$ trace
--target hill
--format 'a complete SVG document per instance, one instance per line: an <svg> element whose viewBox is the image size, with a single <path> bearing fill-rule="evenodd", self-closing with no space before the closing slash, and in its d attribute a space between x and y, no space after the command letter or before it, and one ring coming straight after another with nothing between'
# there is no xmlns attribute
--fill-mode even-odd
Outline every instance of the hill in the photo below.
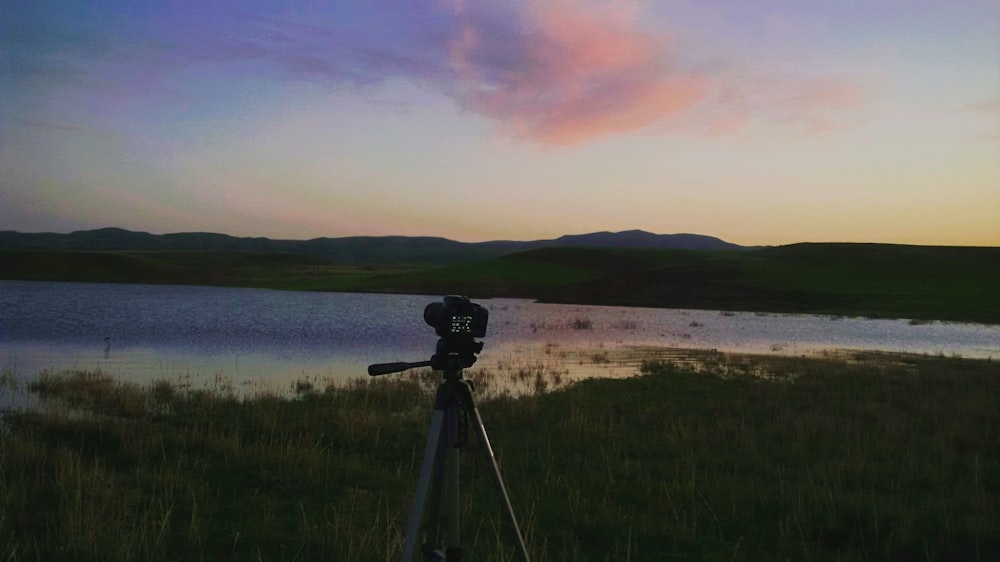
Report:
<svg viewBox="0 0 1000 562"><path fill-rule="evenodd" d="M507 254L497 255L505 243L496 242L486 250L444 239L378 238L339 246L345 257L368 251L367 262L332 261L302 253L284 252L283 241L232 238L221 235L164 235L157 243L172 243L185 249L195 242L207 246L243 243L249 248L273 248L272 252L216 250L0 250L0 279L214 285L302 290L438 294L466 294L475 298L516 297L568 303L824 314L1000 323L1000 248L907 246L879 244L799 244L758 249L754 251L611 247L618 243L658 243L657 235L634 232L559 238L551 246L515 251L525 243L506 243ZM148 247L152 240L140 233L127 233L134 247ZM107 240L91 230L91 244L122 243L113 232ZM415 253L404 258L407 247Z"/></svg>
<svg viewBox="0 0 1000 562"><path fill-rule="evenodd" d="M639 230L569 235L550 240L518 241L498 241L467 243L436 237L378 236L361 236L304 240L279 240L257 237L237 237L214 233L179 233L158 235L115 228L104 228L63 234L53 233L22 233L14 231L0 231L0 249L7 250L134 251L176 251L274 253L296 254L343 264L362 265L413 264L445 264L493 258L513 253L548 247L578 247L688 249L732 250L737 251L751 249L708 236L689 234L655 234Z"/></svg>
<svg viewBox="0 0 1000 562"><path fill-rule="evenodd" d="M796 244L748 252L580 248L548 248L519 253L481 262L420 269L379 276L366 280L371 290L430 294L465 293L481 297L498 296L529 297L551 302L725 310L826 314L1000 323L1000 254L1000 248L932 247L868 244Z"/></svg>

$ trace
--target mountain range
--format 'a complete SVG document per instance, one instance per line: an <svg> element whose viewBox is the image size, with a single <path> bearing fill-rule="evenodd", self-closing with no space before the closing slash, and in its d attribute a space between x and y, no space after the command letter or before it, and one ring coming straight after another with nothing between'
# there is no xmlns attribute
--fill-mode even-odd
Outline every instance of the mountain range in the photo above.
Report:
<svg viewBox="0 0 1000 562"><path fill-rule="evenodd" d="M639 248L742 251L757 248L736 245L714 237L694 234L656 234L640 230L567 235L548 240L516 241L461 242L439 237L381 236L324 237L305 240L290 240L259 237L237 237L216 233L195 232L164 234L160 235L117 228L103 228L62 233L25 233L14 231L0 231L0 250L139 251L217 251L259 253L279 253L301 255L338 263L364 265L378 265L404 263L432 263L443 264L486 259L524 251L554 247Z"/></svg>

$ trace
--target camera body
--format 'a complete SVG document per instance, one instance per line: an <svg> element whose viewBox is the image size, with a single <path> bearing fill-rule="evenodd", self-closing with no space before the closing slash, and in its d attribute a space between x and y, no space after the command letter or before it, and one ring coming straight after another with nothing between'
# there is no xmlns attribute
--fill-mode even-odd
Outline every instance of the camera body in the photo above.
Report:
<svg viewBox="0 0 1000 562"><path fill-rule="evenodd" d="M450 295L444 297L442 302L431 303L424 308L424 319L427 324L434 328L438 336L442 338L480 338L485 337L488 320L488 310L463 296Z"/></svg>

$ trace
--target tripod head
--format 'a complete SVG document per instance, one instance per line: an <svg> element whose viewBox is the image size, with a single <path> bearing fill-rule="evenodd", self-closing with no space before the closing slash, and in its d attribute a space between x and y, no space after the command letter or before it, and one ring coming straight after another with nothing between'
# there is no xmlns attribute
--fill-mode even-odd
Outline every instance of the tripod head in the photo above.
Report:
<svg viewBox="0 0 1000 562"><path fill-rule="evenodd" d="M434 328L439 337L434 354L430 360L417 362L401 362L374 364L368 366L369 376L376 376L404 371L408 369L429 366L434 370L444 371L446 378L459 374L461 370L472 366L477 359L476 355L481 352L484 344L474 339L485 337L488 320L488 310L462 296L449 295L443 298L442 302L431 303L424 309L424 321Z"/></svg>

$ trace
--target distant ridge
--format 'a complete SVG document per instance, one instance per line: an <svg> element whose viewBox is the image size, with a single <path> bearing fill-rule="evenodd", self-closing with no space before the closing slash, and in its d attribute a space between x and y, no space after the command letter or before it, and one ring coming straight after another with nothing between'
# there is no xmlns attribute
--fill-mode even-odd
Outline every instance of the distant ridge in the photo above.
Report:
<svg viewBox="0 0 1000 562"><path fill-rule="evenodd" d="M406 263L453 263L493 258L513 253L549 247L582 247L744 251L755 249L730 243L714 237L694 234L656 234L640 230L566 235L550 240L518 241L496 241L468 243L437 237L385 236L361 236L299 240L288 240L259 237L236 237L224 234L201 232L172 233L159 235L111 227L67 233L23 233L15 231L0 231L0 250L129 251L216 251L296 254L335 262L363 265Z"/></svg>
<svg viewBox="0 0 1000 562"><path fill-rule="evenodd" d="M735 245L714 237L702 235L684 233L674 234L656 234L641 230L631 230L619 232L611 232L607 231L578 235L565 235L550 241L550 246L567 247L643 248L664 249L721 250L747 250L752 248Z"/></svg>

